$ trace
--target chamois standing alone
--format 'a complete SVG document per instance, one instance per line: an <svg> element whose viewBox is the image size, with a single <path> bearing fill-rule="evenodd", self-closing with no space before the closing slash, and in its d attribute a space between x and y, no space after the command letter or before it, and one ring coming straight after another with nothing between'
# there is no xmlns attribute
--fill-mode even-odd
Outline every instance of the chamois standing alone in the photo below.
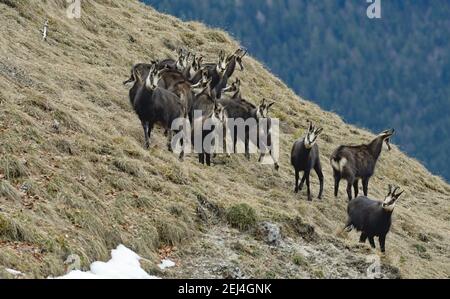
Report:
<svg viewBox="0 0 450 299"><path fill-rule="evenodd" d="M316 143L317 139L323 131L323 128L315 128L312 122L310 122L308 131L305 137L295 142L291 152L291 163L295 171L295 187L294 192L297 193L302 190L306 180L308 201L312 201L310 189L310 173L313 168L319 177L320 185L320 189L318 198L322 200L324 181L324 177L321 165L318 145ZM299 186L300 172L304 172L302 179Z"/></svg>
<svg viewBox="0 0 450 299"><path fill-rule="evenodd" d="M396 130L392 129L383 132L374 139L371 143L357 146L341 146L336 149L332 155L330 161L334 172L335 190L335 196L338 197L339 184L342 178L348 181L347 189L348 199L352 200L352 185L355 192L355 197L357 197L359 192L358 185L359 180L362 180L364 196L368 196L368 186L370 178L373 176L376 165L383 148L383 144L387 145L388 150L390 150L390 139Z"/></svg>
<svg viewBox="0 0 450 299"><path fill-rule="evenodd" d="M344 230L350 231L354 228L361 233L360 242L364 244L368 238L372 248L375 248L374 237L379 237L380 248L382 252L385 252L385 244L386 236L390 229L392 222L392 214L397 200L403 193L396 193L399 187L394 188L389 184L389 192L388 194L383 202L370 199L365 196L361 196L351 201L348 206L348 219Z"/></svg>

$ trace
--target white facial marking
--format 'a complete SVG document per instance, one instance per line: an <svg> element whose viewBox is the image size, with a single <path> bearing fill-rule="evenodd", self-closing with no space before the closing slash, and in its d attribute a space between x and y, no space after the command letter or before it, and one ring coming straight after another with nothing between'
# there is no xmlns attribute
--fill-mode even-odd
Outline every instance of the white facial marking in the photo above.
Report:
<svg viewBox="0 0 450 299"><path fill-rule="evenodd" d="M146 84L145 82L147 89L152 89L152 84L150 76L151 78L151 72L150 72L146 79Z"/></svg>

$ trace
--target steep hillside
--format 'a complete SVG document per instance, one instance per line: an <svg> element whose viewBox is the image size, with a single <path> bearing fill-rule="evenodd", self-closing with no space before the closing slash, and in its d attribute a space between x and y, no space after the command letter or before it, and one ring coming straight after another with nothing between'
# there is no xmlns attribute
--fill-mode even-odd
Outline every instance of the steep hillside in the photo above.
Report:
<svg viewBox="0 0 450 299"><path fill-rule="evenodd" d="M237 75L243 79L243 92L250 101L258 102L263 96L277 101L273 114L281 120L281 170L277 173L271 167L257 164L254 156L249 163L243 157L219 158L216 166L209 168L198 165L194 156L183 163L166 151L162 132L157 132L150 151L144 150L140 124L129 105L128 90L120 84L126 78L133 63L173 55L173 50L180 46L202 53L212 60L222 48L231 53L239 45L226 34L197 23L184 23L172 17L160 14L136 1L111 0L83 1L81 20L66 19L65 0L49 0L29 5L28 1L0 0L0 204L0 276L6 276L3 267L19 270L29 277L55 276L64 273L63 260L71 253L80 254L84 266L95 260L109 260L109 250L122 243L147 259L146 270L163 277L273 277L280 278L309 277L365 277L369 256L378 252L358 244L356 234L338 236L337 232L345 222L346 197L343 191L337 200L332 195L331 168L326 161L337 144L367 142L374 136L370 133L345 124L339 117L299 98L254 59L246 58L246 71ZM382 257L384 275L388 277L449 277L450 211L450 186L395 148L383 154L369 192L373 197L383 197L388 183L397 183L407 191L396 210L393 229L387 240L387 254ZM293 195L293 172L289 164L289 154L292 142L303 134L307 118L324 126L326 132L319 141L326 179L324 201L305 202L305 193ZM242 231L232 228L227 220L232 218L252 228L255 222L266 221L281 226L283 241L277 246L267 246L252 230ZM161 255L168 255L177 262L177 267L160 274L155 266ZM255 210L255 219L235 212L243 202ZM48 17L51 34L46 42L42 41L39 30ZM313 177L313 193L317 193L318 183Z"/></svg>
<svg viewBox="0 0 450 299"><path fill-rule="evenodd" d="M450 109L450 32L450 2L431 0L382 1L382 20L368 19L366 13L367 1L305 0L282 0L272 1L250 0L243 1L216 0L212 6L210 0L143 0L159 11L171 14L187 21L196 20L214 27L224 28L238 38L259 60L267 63L268 67L298 94L317 103L325 109L334 111L343 117L345 121L377 131L387 126L395 127L403 133L395 139L402 150L424 162L429 170L450 180L450 161L447 152L450 147L450 118L446 117ZM429 147L431 141L435 146Z"/></svg>

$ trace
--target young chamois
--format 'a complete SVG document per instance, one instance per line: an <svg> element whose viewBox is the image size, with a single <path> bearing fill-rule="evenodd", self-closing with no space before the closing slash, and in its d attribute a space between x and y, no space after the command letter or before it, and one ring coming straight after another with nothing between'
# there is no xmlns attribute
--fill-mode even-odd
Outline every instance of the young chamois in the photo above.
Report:
<svg viewBox="0 0 450 299"><path fill-rule="evenodd" d="M377 162L382 151L384 143L390 151L390 140L396 130L392 129L383 132L379 135L370 143L357 146L341 146L336 149L332 155L330 161L334 172L335 190L335 196L338 197L339 184L342 178L348 182L347 189L348 200L352 200L352 186L355 192L355 197L357 197L359 192L358 185L359 180L362 180L363 190L365 196L368 196L368 187L370 178L373 176Z"/></svg>
<svg viewBox="0 0 450 299"><path fill-rule="evenodd" d="M392 221L392 214L398 199L404 192L397 193L399 187L393 187L389 184L389 192L383 201L373 200L363 196L358 197L350 202L348 206L348 220L344 230L349 231L355 229L361 233L360 242L364 244L368 238L372 248L376 248L374 238L378 236L381 252L385 253L385 244L386 236L390 229Z"/></svg>
<svg viewBox="0 0 450 299"><path fill-rule="evenodd" d="M196 95L196 99L190 113L190 118L192 125L192 130L191 141L194 146L195 152L199 154L199 163L204 164L211 165L211 155L216 154L216 149L220 143L218 131L219 133L222 128L223 136L222 134L223 147L226 147L226 124L227 116L224 107L213 98L210 86L208 81L207 87L203 89L200 93Z"/></svg>
<svg viewBox="0 0 450 299"><path fill-rule="evenodd" d="M297 193L302 190L306 180L307 192L308 201L312 201L310 189L310 174L312 169L314 169L319 178L320 188L318 198L322 199L324 183L324 177L322 170L320 159L319 148L316 142L323 130L322 128L315 128L311 121L305 137L295 142L291 152L291 163L295 171L295 188L294 192ZM300 172L304 172L304 173L299 186Z"/></svg>
<svg viewBox="0 0 450 299"><path fill-rule="evenodd" d="M172 123L177 119L184 118L186 114L184 105L177 95L165 89L158 87L158 79L155 72L155 66L153 66L143 84L139 84L137 90L135 97L132 101L133 107L140 120L144 130L145 148L149 148L150 144L150 139L152 130L155 124L161 125L168 133L168 149L172 150L171 144L173 132L178 133L184 129L172 129ZM184 149L180 154L180 159L184 159Z"/></svg>

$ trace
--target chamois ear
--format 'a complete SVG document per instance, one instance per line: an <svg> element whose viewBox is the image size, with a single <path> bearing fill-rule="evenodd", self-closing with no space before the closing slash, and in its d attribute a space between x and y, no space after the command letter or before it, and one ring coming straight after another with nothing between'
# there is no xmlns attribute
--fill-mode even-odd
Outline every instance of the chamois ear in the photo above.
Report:
<svg viewBox="0 0 450 299"><path fill-rule="evenodd" d="M248 51L247 49L240 49L242 54L243 51L243 53L240 57L241 59L245 57L247 55Z"/></svg>
<svg viewBox="0 0 450 299"><path fill-rule="evenodd" d="M307 120L307 123L309 123L309 127L308 131L311 132L313 132L314 128L313 123L309 120Z"/></svg>
<svg viewBox="0 0 450 299"><path fill-rule="evenodd" d="M397 194L392 195L397 199L406 191L403 191Z"/></svg>
<svg viewBox="0 0 450 299"><path fill-rule="evenodd" d="M318 136L323 132L323 128L319 128L315 131L315 135Z"/></svg>
<svg viewBox="0 0 450 299"><path fill-rule="evenodd" d="M267 109L271 108L275 103L276 102L271 102L267 105Z"/></svg>

